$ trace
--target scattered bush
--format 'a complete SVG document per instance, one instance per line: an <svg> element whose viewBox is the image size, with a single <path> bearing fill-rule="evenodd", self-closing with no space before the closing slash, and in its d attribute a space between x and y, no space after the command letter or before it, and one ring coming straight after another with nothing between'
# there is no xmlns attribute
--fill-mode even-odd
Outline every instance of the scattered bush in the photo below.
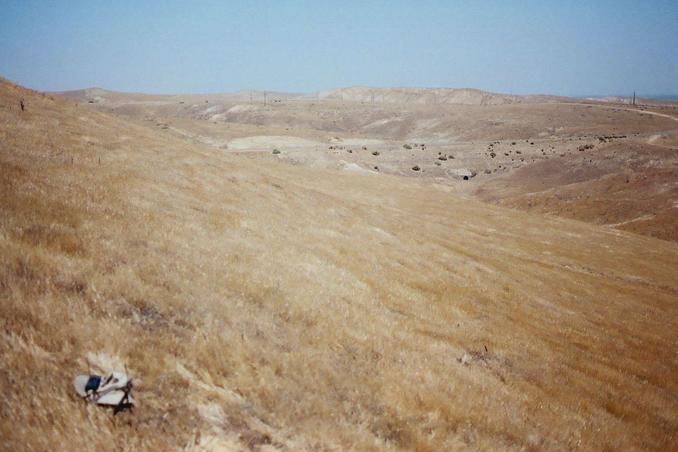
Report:
<svg viewBox="0 0 678 452"><path fill-rule="evenodd" d="M276 155L281 153L280 152L278 149L274 149L272 152L272 154Z"/></svg>
<svg viewBox="0 0 678 452"><path fill-rule="evenodd" d="M420 171L420 167L417 165L416 165L412 167L412 170L415 171Z"/></svg>
<svg viewBox="0 0 678 452"><path fill-rule="evenodd" d="M411 150L412 148L412 146L408 144L404 144L403 147L404 149Z"/></svg>

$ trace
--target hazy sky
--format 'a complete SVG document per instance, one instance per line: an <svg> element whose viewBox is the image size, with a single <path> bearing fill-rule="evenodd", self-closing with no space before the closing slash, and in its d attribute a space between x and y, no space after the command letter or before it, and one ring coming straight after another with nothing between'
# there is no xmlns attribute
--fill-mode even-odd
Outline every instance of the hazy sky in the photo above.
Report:
<svg viewBox="0 0 678 452"><path fill-rule="evenodd" d="M39 90L62 90L96 86L117 90L162 93L234 91L241 89L262 89L305 92L354 85L381 86L472 87L506 93L548 93L565 95L628 94L634 90L644 94L678 94L678 1L549 1L319 1L144 1L132 0L82 1L68 0L58 1L0 0L0 76Z"/></svg>

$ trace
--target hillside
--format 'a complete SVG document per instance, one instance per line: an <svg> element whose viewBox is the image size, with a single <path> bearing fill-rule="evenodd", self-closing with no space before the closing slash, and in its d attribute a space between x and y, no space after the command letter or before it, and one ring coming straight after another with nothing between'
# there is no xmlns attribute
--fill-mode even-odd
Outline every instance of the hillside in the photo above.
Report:
<svg viewBox="0 0 678 452"><path fill-rule="evenodd" d="M593 148L561 155L554 155L552 159L535 163L481 184L475 193L480 199L529 211L551 214L609 226L678 242L678 152L670 146L676 135L655 135L651 143L632 141L607 143Z"/></svg>
<svg viewBox="0 0 678 452"><path fill-rule="evenodd" d="M380 103L415 104L448 104L471 105L497 105L517 103L555 102L570 100L564 97L535 95L525 96L494 93L475 89L464 88L460 89L448 88L383 88L361 87L350 87L320 92L315 95L320 99L331 99L344 101L369 103L373 102Z"/></svg>
<svg viewBox="0 0 678 452"><path fill-rule="evenodd" d="M6 450L97 449L287 449L291 450L386 449L450 450L461 449L665 449L678 448L678 363L675 349L678 320L678 244L576 221L513 210L461 197L449 186L383 174L361 175L233 154L132 115L126 119L0 81L0 336L1 436ZM137 408L116 416L76 399L69 384L76 373L127 367L136 381Z"/></svg>
<svg viewBox="0 0 678 452"><path fill-rule="evenodd" d="M168 104L199 103L209 103L209 100L220 102L246 102L254 100L263 102L265 94L270 102L283 99L299 99L306 96L294 93L286 93L271 91L243 90L236 92L193 94L153 94L122 92L93 87L84 89L55 92L49 94L74 102L83 103L101 104L108 106L123 103L148 103L156 105Z"/></svg>
<svg viewBox="0 0 678 452"><path fill-rule="evenodd" d="M159 96L86 90L59 94L84 106L148 126L163 134L194 144L206 145L221 153L237 154L268 162L277 161L308 167L413 178L428 183L446 185L456 192L509 207L558 215L678 242L678 222L675 218L678 199L678 109L669 105L628 105L605 102L578 101L547 96L505 96L476 90L351 88L312 96L279 93L243 92L228 94ZM475 175L465 182L462 174Z"/></svg>
<svg viewBox="0 0 678 452"><path fill-rule="evenodd" d="M209 100L246 102L251 101L264 102L264 92L269 102L294 100L299 101L330 100L349 102L398 104L421 104L425 105L444 104L467 105L496 105L520 103L574 102L574 99L564 97L540 95L514 95L495 93L475 89L435 88L392 88L348 87L306 94L269 91L246 90L237 92L193 94L159 95L117 92L100 88L92 88L52 93L59 96L77 102L91 102L142 101L176 100L193 101Z"/></svg>
<svg viewBox="0 0 678 452"><path fill-rule="evenodd" d="M117 102L123 101L128 102L151 102L164 99L167 96L138 93L128 93L112 91L94 87L85 89L50 93L56 96L61 97L70 101L83 103Z"/></svg>

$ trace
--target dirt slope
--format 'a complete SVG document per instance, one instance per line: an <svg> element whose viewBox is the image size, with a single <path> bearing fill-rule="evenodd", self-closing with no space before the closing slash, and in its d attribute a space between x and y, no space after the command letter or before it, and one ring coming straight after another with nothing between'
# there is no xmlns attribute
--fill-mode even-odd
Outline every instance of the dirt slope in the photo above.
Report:
<svg viewBox="0 0 678 452"><path fill-rule="evenodd" d="M516 207L524 210L551 214L614 227L625 230L646 234L666 240L678 241L678 150L642 143L616 143L569 154L523 167L513 172L484 183L477 189L476 194L482 199L506 206Z"/></svg>
<svg viewBox="0 0 678 452"><path fill-rule="evenodd" d="M361 176L231 156L154 129L2 83L0 89L0 363L2 447L7 450L224 448L337 449L675 449L678 445L678 367L675 351L678 316L678 245L583 223L505 209L454 196L447 189L387 176ZM78 372L126 365L137 380L137 409L115 416L73 398L69 380ZM28 110L20 112L18 99L24 98Z"/></svg>

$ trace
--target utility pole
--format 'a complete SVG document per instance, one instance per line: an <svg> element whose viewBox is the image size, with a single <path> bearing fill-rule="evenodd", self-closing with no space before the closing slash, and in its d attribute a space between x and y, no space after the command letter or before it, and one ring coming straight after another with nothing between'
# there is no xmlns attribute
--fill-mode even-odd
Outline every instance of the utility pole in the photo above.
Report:
<svg viewBox="0 0 678 452"><path fill-rule="evenodd" d="M264 92L264 105L266 105L266 98L267 94L265 90Z"/></svg>
<svg viewBox="0 0 678 452"><path fill-rule="evenodd" d="M635 107L636 103L636 94L634 90L633 95L633 99L632 103Z"/></svg>

